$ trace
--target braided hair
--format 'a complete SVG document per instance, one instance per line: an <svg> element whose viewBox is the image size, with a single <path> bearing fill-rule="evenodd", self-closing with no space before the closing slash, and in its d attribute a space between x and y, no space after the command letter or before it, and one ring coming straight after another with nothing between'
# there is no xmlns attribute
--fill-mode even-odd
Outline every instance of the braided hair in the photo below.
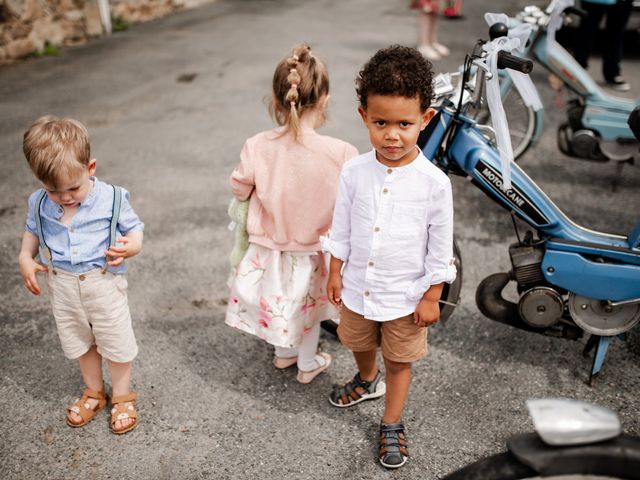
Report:
<svg viewBox="0 0 640 480"><path fill-rule="evenodd" d="M307 111L312 110L318 106L320 101L329 93L329 80L326 66L312 54L311 48L306 44L299 44L293 48L291 55L281 60L276 68L273 78L273 101L271 105L271 113L278 125L285 126L285 132L292 132L297 141L300 136L300 117Z"/></svg>

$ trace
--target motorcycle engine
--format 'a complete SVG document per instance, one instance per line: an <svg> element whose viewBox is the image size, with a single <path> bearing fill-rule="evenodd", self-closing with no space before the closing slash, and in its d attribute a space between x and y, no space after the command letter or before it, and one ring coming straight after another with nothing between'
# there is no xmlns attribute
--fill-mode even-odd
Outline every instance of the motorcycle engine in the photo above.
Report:
<svg viewBox="0 0 640 480"><path fill-rule="evenodd" d="M564 309L563 299L557 291L549 287L540 286L532 288L524 293L520 298L518 305L518 309L521 319L530 326L537 328L546 328L550 327L559 321L563 315Z"/></svg>
<svg viewBox="0 0 640 480"><path fill-rule="evenodd" d="M545 279L541 268L544 252L543 247L527 244L516 243L509 246L509 252L513 269L510 275L517 281L518 289L520 293L534 286L545 283Z"/></svg>
<svg viewBox="0 0 640 480"><path fill-rule="evenodd" d="M568 121L563 124L558 128L557 135L557 141L559 149L566 155L593 161L607 161L608 159L603 153L600 147L600 139L593 131L584 128L581 120L584 113L585 107L576 99L571 101L567 109L567 113Z"/></svg>
<svg viewBox="0 0 640 480"><path fill-rule="evenodd" d="M518 311L522 320L529 325L536 328L547 328L555 324L563 315L564 307L562 296L554 289L547 285L541 267L544 251L542 246L518 244L511 245L509 251L513 269L511 273L517 283L520 296L518 304Z"/></svg>

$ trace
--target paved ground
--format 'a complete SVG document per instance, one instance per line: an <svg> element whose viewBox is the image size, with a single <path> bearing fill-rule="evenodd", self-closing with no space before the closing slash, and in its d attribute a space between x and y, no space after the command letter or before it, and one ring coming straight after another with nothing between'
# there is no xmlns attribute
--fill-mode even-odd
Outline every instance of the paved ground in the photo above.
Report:
<svg viewBox="0 0 640 480"><path fill-rule="evenodd" d="M593 389L584 384L591 361L580 356L584 341L573 342L532 335L486 320L474 304L475 287L484 276L508 268L507 246L514 240L509 217L463 179L454 179L456 230L464 260L463 301L449 322L432 329L430 357L415 366L413 387L405 418L412 443L412 459L401 472L388 473L375 463L376 431L383 403L367 403L344 412L333 409L325 399L331 385L349 378L355 370L349 355L332 337L322 336L322 347L334 355L335 366L309 386L296 384L293 371L274 371L269 346L223 325L227 256L231 241L226 214L229 192L227 181L245 137L271 125L264 105L274 64L296 41L307 40L329 65L332 82L331 116L323 132L345 138L363 151L369 149L366 132L357 119L353 80L364 61L376 50L391 43L414 44L416 21L405 0L369 1L224 0L135 28L81 47L65 49L61 57L33 60L0 69L0 345L0 405L5 430L0 437L2 478L168 478L436 478L475 459L500 450L511 433L531 429L523 402L529 397L558 396L598 402L619 411L626 431L640 435L640 341L635 333L626 344L614 341L598 383ZM32 120L44 113L74 116L89 126L100 177L132 190L134 206L147 225L144 252L129 264L130 300L141 351L135 366L135 389L140 395L141 426L134 432L121 438L108 433L106 412L86 428L73 430L64 425L64 408L83 389L76 364L63 359L46 299L32 297L21 285L16 262L28 194L38 187L21 155L21 134ZM549 109L544 137L520 164L573 220L594 229L625 233L640 219L640 168L627 166L620 178L612 165L591 164L561 156L555 145L555 128L562 116L540 70L534 76ZM455 69L475 40L487 31L478 14L485 10L514 12L523 1L468 1L466 21L442 21L442 40L454 50L450 58L435 65L438 71ZM624 63L635 93L640 93L640 64L637 57ZM180 81L182 75L196 75L191 82ZM592 72L599 79L596 60Z"/></svg>

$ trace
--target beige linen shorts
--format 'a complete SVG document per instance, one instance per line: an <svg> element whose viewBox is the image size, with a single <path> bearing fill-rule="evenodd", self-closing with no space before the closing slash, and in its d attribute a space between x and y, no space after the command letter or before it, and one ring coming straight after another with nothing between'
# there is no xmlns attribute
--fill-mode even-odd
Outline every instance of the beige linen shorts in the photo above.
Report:
<svg viewBox="0 0 640 480"><path fill-rule="evenodd" d="M133 331L127 296L127 281L124 276L107 272L103 274L101 268L78 274L55 269L55 274L51 269L46 277L50 293L51 305L64 355L70 359L76 359L83 355L95 344L98 352L105 358L112 361L122 363L131 361L137 356L138 349Z"/></svg>
<svg viewBox="0 0 640 480"><path fill-rule="evenodd" d="M427 328L418 326L414 323L413 314L387 321L376 321L368 319L361 315L350 310L342 304L340 316L340 323L337 330L341 343L352 352L362 352L371 350L380 346L383 357L389 360L400 363L409 363L417 361L427 355Z"/></svg>

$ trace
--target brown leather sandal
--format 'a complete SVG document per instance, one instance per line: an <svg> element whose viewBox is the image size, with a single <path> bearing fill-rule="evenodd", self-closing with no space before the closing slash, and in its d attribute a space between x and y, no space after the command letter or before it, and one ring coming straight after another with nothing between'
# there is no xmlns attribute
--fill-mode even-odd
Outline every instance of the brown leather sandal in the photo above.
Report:
<svg viewBox="0 0 640 480"><path fill-rule="evenodd" d="M68 425L74 428L82 427L92 420L100 410L104 408L108 401L108 395L103 391L99 392L86 387L81 398L75 400L72 406L68 407L66 420ZM80 416L82 420L79 423L73 422L69 416L69 412L72 412ZM88 399L93 399L98 400L97 404L93 409L89 408Z"/></svg>
<svg viewBox="0 0 640 480"><path fill-rule="evenodd" d="M138 416L135 407L135 403L137 399L137 394L132 392L127 394L113 397L112 402L110 428L112 433L117 434L124 434L134 429L138 423ZM134 422L124 428L116 429L115 425L117 421L121 421L133 418ZM126 405L124 404L131 401L131 405Z"/></svg>

